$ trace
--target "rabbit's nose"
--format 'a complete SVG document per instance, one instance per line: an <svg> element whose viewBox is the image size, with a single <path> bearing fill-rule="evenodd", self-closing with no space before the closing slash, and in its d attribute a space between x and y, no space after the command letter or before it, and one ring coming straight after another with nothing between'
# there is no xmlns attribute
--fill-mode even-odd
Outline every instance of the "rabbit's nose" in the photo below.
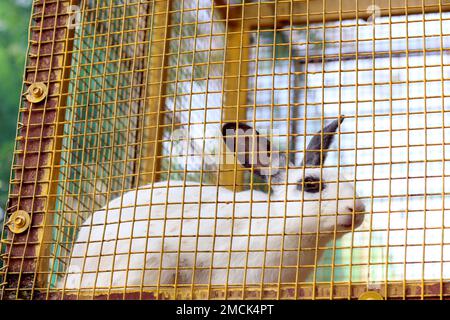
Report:
<svg viewBox="0 0 450 320"><path fill-rule="evenodd" d="M348 218L349 220L344 226L348 227L352 225L350 221L351 219L353 223L353 227L356 228L360 225L364 219L365 206L364 205L361 201L356 201L354 205L355 206L349 206L346 208L349 213L353 213ZM352 215L354 216L352 219Z"/></svg>
<svg viewBox="0 0 450 320"><path fill-rule="evenodd" d="M347 206L346 209L349 213L360 213L365 212L365 205L360 201L356 201L354 205L355 206Z"/></svg>
<svg viewBox="0 0 450 320"><path fill-rule="evenodd" d="M360 213L365 212L365 206L361 201L357 201L355 204L355 206L354 211Z"/></svg>

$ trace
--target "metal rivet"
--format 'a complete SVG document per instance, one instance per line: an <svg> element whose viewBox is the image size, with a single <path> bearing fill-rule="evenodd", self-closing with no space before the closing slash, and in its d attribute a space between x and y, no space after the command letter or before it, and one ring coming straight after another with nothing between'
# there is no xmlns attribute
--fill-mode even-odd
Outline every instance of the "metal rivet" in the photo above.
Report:
<svg viewBox="0 0 450 320"><path fill-rule="evenodd" d="M365 292L359 296L359 300L384 300L383 296L377 292L375 291L369 291Z"/></svg>
<svg viewBox="0 0 450 320"><path fill-rule="evenodd" d="M11 232L16 233L21 233L28 229L31 223L31 219L29 214L26 211L22 210L18 210L11 215L7 223L9 228Z"/></svg>
<svg viewBox="0 0 450 320"><path fill-rule="evenodd" d="M45 99L48 93L48 89L46 85L41 82L37 82L39 83L35 83L31 84L27 91L26 95L26 99L30 102L32 103L36 103L40 102Z"/></svg>

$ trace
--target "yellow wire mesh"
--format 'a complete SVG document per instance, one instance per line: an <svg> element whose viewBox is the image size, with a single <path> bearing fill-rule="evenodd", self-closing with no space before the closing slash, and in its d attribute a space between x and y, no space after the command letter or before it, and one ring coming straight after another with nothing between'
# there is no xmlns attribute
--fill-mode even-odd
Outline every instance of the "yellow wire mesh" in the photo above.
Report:
<svg viewBox="0 0 450 320"><path fill-rule="evenodd" d="M379 291L385 298L446 298L449 294L450 261L448 199L448 103L450 28L449 6L439 1L320 1L106 0L92 1L46 0L34 4L30 27L30 43L24 83L24 94L32 83L44 82L49 91L44 101L34 103L22 98L8 209L9 214L22 209L33 218L30 227L20 234L8 231L13 222L6 224L3 239L2 298L100 298L315 299L352 299L369 290ZM221 130L224 123L247 123L272 142L271 154L288 160L270 168L269 176L255 174L260 168L245 168L237 156L224 164ZM302 165L309 143L318 137L317 132L341 116L344 120L337 129L334 143L317 151L328 157L313 170ZM353 211L350 227L339 228L343 203ZM317 173L321 190L309 192L303 179ZM356 227L356 205L364 206L364 222ZM285 172L286 180L271 171ZM317 216L307 216L313 205ZM326 231L320 224L332 223ZM299 241L291 247L293 237Z"/></svg>

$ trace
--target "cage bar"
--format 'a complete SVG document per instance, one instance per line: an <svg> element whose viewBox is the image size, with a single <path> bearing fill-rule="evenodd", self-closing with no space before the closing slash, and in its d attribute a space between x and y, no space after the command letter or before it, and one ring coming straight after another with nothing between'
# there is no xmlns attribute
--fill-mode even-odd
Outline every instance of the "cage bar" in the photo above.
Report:
<svg viewBox="0 0 450 320"><path fill-rule="evenodd" d="M371 289L388 299L449 299L448 197L448 94L450 3L436 0L313 1L138 0L43 0L34 2L30 25L30 35L7 214L23 210L31 216L31 224L25 232L13 234L5 224L1 299L355 299ZM281 281L283 254L294 250L283 247L288 233L273 234L267 222L263 252L262 260L275 251L267 242L269 237L282 237L280 266L262 265L262 275L279 267L279 281L217 285L211 280L220 267L209 266L209 283L160 283L163 274L172 270L161 262L152 272L160 274L154 286L112 286L92 289L60 290L58 284L66 275L77 232L92 213L104 208L113 220L118 209L109 205L118 200L120 209L130 214L132 223L140 223L137 205L130 209L119 199L122 193L152 189L150 200L160 190L167 190L164 215L148 218L149 222L163 221L164 233L170 226L169 193L175 187L157 181L183 180L183 195L171 202L185 208L203 201L189 193L189 181L201 189L215 185L218 196L210 203L215 221L219 221L219 205L231 204L233 212L243 202L238 196L226 201L219 201L220 186L237 193L246 189L270 191L278 186L276 181L260 181L234 159L232 163L215 163L212 159L224 144L211 136L226 123L248 123L260 131L268 128L270 140L295 162L307 152L306 146L319 129L342 115L346 120L336 135L337 144L328 151L331 164L320 164L320 183L343 183L339 174L336 181L322 181L322 174L328 169L354 173L354 177L345 181L357 189L347 198L355 203L357 190L368 211L363 226L341 237L335 228L331 242L313 244L316 256L312 265L301 265L299 253L296 269L313 269L312 277L294 284ZM185 249L180 239L177 252L165 253L176 257L175 279L191 269L180 264L185 256L207 254L198 247L204 240L197 229L195 249ZM237 270L252 271L250 243L248 239L242 268L233 265L231 248L222 250L228 254L227 277ZM39 81L45 84L49 93L43 101L31 104L26 98L28 88ZM193 265L191 278L206 266ZM285 208L296 201L284 196ZM244 236L252 238L251 227ZM257 198L246 201L255 206ZM125 269L127 276L137 270ZM182 217L181 225L191 220Z"/></svg>

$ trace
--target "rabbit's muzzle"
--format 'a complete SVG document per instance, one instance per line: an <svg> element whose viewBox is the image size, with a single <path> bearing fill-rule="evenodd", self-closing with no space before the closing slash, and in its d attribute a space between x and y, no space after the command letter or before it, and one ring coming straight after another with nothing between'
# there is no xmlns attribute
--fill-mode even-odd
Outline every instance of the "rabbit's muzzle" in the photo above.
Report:
<svg viewBox="0 0 450 320"><path fill-rule="evenodd" d="M363 203L361 201L357 200L354 206L349 206L346 208L346 212L338 217L338 225L343 228L346 229L355 229L361 225L364 219L365 207Z"/></svg>

